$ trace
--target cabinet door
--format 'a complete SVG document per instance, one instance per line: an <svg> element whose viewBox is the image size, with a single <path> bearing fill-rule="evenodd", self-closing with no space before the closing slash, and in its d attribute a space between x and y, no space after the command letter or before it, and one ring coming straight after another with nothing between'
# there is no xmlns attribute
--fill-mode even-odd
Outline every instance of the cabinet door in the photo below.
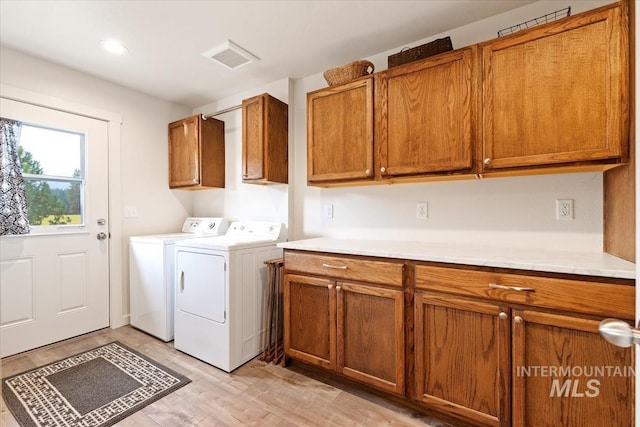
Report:
<svg viewBox="0 0 640 427"><path fill-rule="evenodd" d="M258 180L264 178L264 164L265 160L264 156L265 126L264 114L265 104L265 97L261 95L242 101L243 121L243 180Z"/></svg>
<svg viewBox="0 0 640 427"><path fill-rule="evenodd" d="M358 180L373 178L373 77L368 77L354 82L317 91L307 94L307 106L308 182Z"/></svg>
<svg viewBox="0 0 640 427"><path fill-rule="evenodd" d="M380 147L380 171L382 175L397 176L470 169L472 165L472 137L475 124L475 95L476 86L472 81L477 50L474 48L460 50L444 55L438 55L437 59L423 61L398 67L381 74L377 81L376 134Z"/></svg>
<svg viewBox="0 0 640 427"><path fill-rule="evenodd" d="M183 120L171 123L169 126L169 188L191 186L200 183L200 149L199 126L199 116L193 116Z"/></svg>
<svg viewBox="0 0 640 427"><path fill-rule="evenodd" d="M243 177L243 183L288 183L288 105L266 93L259 95L242 101L243 117L243 147L242 151Z"/></svg>
<svg viewBox="0 0 640 427"><path fill-rule="evenodd" d="M308 363L335 370L336 364L336 307L335 282L329 280L297 275L287 274L285 278L284 299L284 343L286 355L304 361Z"/></svg>
<svg viewBox="0 0 640 427"><path fill-rule="evenodd" d="M405 394L404 300L404 294L402 290L388 289L338 282L336 287L337 295L337 370L344 375L386 391L401 395Z"/></svg>
<svg viewBox="0 0 640 427"><path fill-rule="evenodd" d="M562 20L489 43L483 47L484 107L484 155L485 169L597 160L624 156L628 142L628 62L626 21L620 6L597 11Z"/></svg>
<svg viewBox="0 0 640 427"><path fill-rule="evenodd" d="M495 304L452 297L444 294L417 292L415 298L415 386L417 400L430 407L474 423L492 426L510 426L509 385L510 359L509 348L510 323L508 319L509 311Z"/></svg>
<svg viewBox="0 0 640 427"><path fill-rule="evenodd" d="M633 350L620 348L606 342L598 333L599 321L526 310L513 310L513 410L514 426L548 427L563 426L568 427L633 426L634 382L633 376L634 360Z"/></svg>

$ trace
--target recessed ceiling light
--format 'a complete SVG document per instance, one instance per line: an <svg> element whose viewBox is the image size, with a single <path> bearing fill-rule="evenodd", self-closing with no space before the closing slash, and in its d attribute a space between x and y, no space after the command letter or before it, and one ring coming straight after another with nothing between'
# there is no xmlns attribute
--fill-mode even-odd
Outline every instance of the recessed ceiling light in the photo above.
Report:
<svg viewBox="0 0 640 427"><path fill-rule="evenodd" d="M101 40L100 43L103 48L108 52L113 54L120 55L127 53L128 49L123 45L117 41L110 39L108 40Z"/></svg>

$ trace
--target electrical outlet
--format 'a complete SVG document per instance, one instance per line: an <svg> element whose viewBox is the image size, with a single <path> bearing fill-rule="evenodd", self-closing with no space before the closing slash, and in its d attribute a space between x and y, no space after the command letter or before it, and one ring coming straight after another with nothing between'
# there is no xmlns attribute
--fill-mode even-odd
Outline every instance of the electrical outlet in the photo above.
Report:
<svg viewBox="0 0 640 427"><path fill-rule="evenodd" d="M416 218L426 220L428 217L428 203L426 202L417 202L416 205Z"/></svg>
<svg viewBox="0 0 640 427"><path fill-rule="evenodd" d="M574 220L574 212L573 199L556 199L556 219L561 220Z"/></svg>
<svg viewBox="0 0 640 427"><path fill-rule="evenodd" d="M324 217L329 219L333 218L334 214L334 209L332 204L325 204L323 209L324 215Z"/></svg>

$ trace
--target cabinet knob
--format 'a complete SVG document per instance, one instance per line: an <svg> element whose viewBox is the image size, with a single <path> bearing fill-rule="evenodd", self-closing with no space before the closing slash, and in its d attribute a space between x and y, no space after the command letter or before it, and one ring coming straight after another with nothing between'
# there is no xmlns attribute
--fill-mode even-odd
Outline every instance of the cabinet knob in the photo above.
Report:
<svg viewBox="0 0 640 427"><path fill-rule="evenodd" d="M520 316L515 316L514 319L515 323L523 323L523 318Z"/></svg>
<svg viewBox="0 0 640 427"><path fill-rule="evenodd" d="M385 167L381 167L380 170L380 172L384 174L386 172L386 168Z"/></svg>
<svg viewBox="0 0 640 427"><path fill-rule="evenodd" d="M505 312L500 312L498 316L499 316L500 319L504 320L508 319L508 314Z"/></svg>
<svg viewBox="0 0 640 427"><path fill-rule="evenodd" d="M369 176L371 175L371 171L370 169L366 169L365 172L366 175Z"/></svg>
<svg viewBox="0 0 640 427"><path fill-rule="evenodd" d="M336 285L336 290L338 293L341 289L341 286L339 285L337 287Z"/></svg>
<svg viewBox="0 0 640 427"><path fill-rule="evenodd" d="M488 158L485 158L483 162L484 164L484 165L488 166L490 165L492 160L491 159L491 158L486 157Z"/></svg>
<svg viewBox="0 0 640 427"><path fill-rule="evenodd" d="M328 287L329 290L332 290L334 286L333 284L329 284Z"/></svg>

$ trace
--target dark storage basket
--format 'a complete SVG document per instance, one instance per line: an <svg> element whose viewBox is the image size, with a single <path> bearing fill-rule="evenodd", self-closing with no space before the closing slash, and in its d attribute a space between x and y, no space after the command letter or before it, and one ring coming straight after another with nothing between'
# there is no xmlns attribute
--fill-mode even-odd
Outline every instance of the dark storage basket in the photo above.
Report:
<svg viewBox="0 0 640 427"><path fill-rule="evenodd" d="M401 52L388 56L388 68L390 68L429 57L434 55L453 50L451 39L447 35L447 37L435 40L431 42L412 48L404 48Z"/></svg>

